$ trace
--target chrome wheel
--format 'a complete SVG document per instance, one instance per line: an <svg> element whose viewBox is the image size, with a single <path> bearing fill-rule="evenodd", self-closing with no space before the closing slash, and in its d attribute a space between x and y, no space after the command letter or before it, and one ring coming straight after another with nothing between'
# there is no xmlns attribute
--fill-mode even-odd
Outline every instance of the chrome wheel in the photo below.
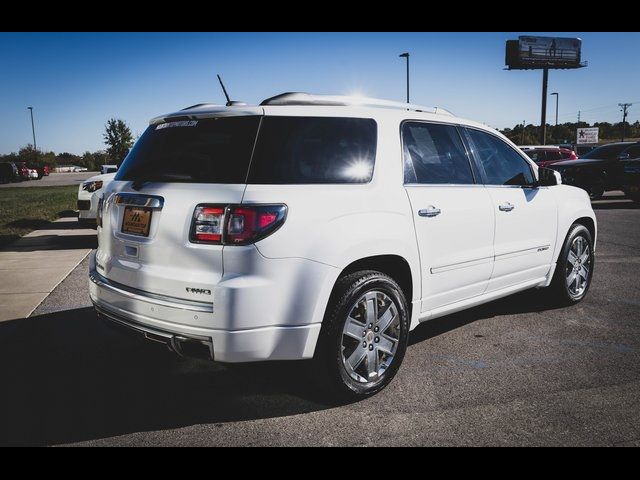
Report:
<svg viewBox="0 0 640 480"><path fill-rule="evenodd" d="M591 261L590 248L586 239L581 236L577 236L571 244L568 254L566 269L566 286L571 296L578 297L583 294L588 285L589 277L591 273Z"/></svg>
<svg viewBox="0 0 640 480"><path fill-rule="evenodd" d="M344 367L352 379L362 383L368 383L377 381L389 367L393 361L398 347L400 335L400 317L397 306L389 296L380 291L369 291L361 296L352 306L345 322L342 334L342 359Z"/></svg>

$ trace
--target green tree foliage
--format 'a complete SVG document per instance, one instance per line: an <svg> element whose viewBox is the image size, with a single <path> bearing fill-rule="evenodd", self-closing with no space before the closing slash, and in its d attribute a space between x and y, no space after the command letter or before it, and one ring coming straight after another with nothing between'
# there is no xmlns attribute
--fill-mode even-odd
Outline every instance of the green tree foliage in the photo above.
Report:
<svg viewBox="0 0 640 480"><path fill-rule="evenodd" d="M120 164L125 158L133 144L133 136L130 129L123 120L113 118L108 120L107 124L105 126L105 133L103 134L104 142L107 147L107 152L111 160L111 163Z"/></svg>
<svg viewBox="0 0 640 480"><path fill-rule="evenodd" d="M577 128L599 127L599 141L619 141L622 137L623 124L620 122L613 124L606 122L596 122L592 125L586 122L568 122L557 126L547 124L546 139L546 144L576 143ZM539 136L540 126L529 124L524 127L524 137L523 134L523 127L521 123L513 128L507 128L500 131L511 140L518 145L535 145L540 143ZM625 122L625 140L640 137L640 120L632 124Z"/></svg>

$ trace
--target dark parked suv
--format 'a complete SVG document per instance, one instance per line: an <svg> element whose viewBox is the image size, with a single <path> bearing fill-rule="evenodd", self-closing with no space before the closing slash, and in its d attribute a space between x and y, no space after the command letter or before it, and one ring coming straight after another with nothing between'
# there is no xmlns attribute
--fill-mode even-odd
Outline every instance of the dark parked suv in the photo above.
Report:
<svg viewBox="0 0 640 480"><path fill-rule="evenodd" d="M640 203L640 159L632 160L626 162L624 169L622 190L626 195L636 202Z"/></svg>
<svg viewBox="0 0 640 480"><path fill-rule="evenodd" d="M7 183L20 181L20 175L17 166L12 162L2 162L0 165L0 183Z"/></svg>
<svg viewBox="0 0 640 480"><path fill-rule="evenodd" d="M607 191L620 190L624 182L623 176L625 165L631 160L640 158L640 142L618 142L601 146L589 152L577 160L558 162L548 167L561 173L563 182L564 183L582 188L587 191L592 199L598 199Z"/></svg>

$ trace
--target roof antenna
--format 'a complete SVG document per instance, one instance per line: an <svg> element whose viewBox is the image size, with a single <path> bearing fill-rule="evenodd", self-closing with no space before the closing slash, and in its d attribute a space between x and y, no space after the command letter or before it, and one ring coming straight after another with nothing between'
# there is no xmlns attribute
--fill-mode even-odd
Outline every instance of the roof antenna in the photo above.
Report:
<svg viewBox="0 0 640 480"><path fill-rule="evenodd" d="M244 102L231 100L229 96L221 78L219 74L217 74L217 77L222 88L222 89L227 101L226 106L241 106L248 105Z"/></svg>
<svg viewBox="0 0 640 480"><path fill-rule="evenodd" d="M226 104L226 106L230 106L232 103L225 87L221 78L219 74L217 74L217 77L227 101Z"/></svg>

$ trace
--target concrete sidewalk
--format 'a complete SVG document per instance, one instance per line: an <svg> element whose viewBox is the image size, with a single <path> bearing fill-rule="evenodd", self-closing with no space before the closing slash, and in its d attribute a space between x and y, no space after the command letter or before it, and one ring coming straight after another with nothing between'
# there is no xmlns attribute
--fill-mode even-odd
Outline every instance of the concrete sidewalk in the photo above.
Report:
<svg viewBox="0 0 640 480"><path fill-rule="evenodd" d="M97 245L96 232L92 229L81 228L75 217L65 217L51 223L49 227L32 232L0 250L0 321L29 317L33 311L53 290Z"/></svg>

